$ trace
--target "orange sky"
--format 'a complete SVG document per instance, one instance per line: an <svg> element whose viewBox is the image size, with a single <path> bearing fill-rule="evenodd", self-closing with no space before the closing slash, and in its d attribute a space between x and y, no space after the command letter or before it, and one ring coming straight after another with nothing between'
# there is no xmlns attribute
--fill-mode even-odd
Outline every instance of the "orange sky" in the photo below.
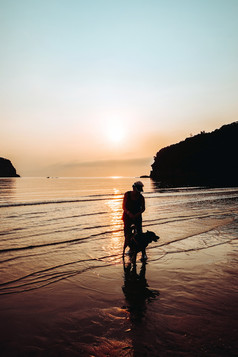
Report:
<svg viewBox="0 0 238 357"><path fill-rule="evenodd" d="M55 1L29 2L25 0L14 3L5 2L2 9L3 19L0 24L2 55L0 59L1 82L0 111L0 156L10 158L21 176L138 176L142 174L149 174L154 155L163 147L182 140L203 130L208 132L237 120L238 108L238 71L237 67L238 57L238 3L234 1L218 2L214 0L193 2L171 0L173 7L164 1L150 2L130 1L110 2L103 0L91 4L80 1L59 2Z"/></svg>

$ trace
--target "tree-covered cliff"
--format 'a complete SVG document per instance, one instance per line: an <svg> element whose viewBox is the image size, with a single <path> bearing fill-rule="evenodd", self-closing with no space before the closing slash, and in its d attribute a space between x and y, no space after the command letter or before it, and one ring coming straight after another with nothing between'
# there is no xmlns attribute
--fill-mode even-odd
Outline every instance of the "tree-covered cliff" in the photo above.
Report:
<svg viewBox="0 0 238 357"><path fill-rule="evenodd" d="M188 138L183 141L160 150L155 156L150 177L154 180L159 182L161 186L211 186L215 187L234 186L238 186L238 121L231 124L222 126L221 128L209 133L202 132L196 136Z"/></svg>
<svg viewBox="0 0 238 357"><path fill-rule="evenodd" d="M0 157L0 177L20 177L16 172L16 170L12 164L10 160Z"/></svg>

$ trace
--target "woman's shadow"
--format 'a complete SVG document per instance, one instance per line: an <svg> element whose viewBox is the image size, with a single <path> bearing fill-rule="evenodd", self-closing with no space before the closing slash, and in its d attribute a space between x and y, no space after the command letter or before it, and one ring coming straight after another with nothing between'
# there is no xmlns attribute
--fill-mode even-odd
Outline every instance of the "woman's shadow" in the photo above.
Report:
<svg viewBox="0 0 238 357"><path fill-rule="evenodd" d="M155 290L149 289L149 286L145 277L146 269L146 262L142 262L139 274L137 272L136 264L127 263L123 262L124 274L124 284L122 288L124 294L128 305L125 307L130 314L131 321L135 323L140 322L145 315L147 303L155 299L159 295L159 291Z"/></svg>

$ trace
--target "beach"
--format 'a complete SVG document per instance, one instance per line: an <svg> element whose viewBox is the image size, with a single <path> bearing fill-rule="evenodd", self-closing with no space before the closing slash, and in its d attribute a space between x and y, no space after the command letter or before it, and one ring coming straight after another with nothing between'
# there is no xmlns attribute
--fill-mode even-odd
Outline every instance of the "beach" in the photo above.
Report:
<svg viewBox="0 0 238 357"><path fill-rule="evenodd" d="M1 282L0 286L1 356L184 356L236 356L237 352L237 249L238 188L189 188L161 189L149 179L143 179L146 204L142 229L153 231L160 236L160 241L151 243L147 250L148 260L144 265L138 256L136 271L131 270L128 259L123 265L122 256L123 239L122 210L121 206L124 191L131 189L134 178L86 179L17 179L1 180L1 194L0 209L2 218L0 256Z"/></svg>

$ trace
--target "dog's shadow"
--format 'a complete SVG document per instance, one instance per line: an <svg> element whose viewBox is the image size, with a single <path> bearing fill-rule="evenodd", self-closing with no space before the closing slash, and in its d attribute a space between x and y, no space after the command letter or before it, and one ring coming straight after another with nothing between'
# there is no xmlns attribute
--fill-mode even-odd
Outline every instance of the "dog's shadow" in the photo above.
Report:
<svg viewBox="0 0 238 357"><path fill-rule="evenodd" d="M159 295L159 291L150 289L145 276L146 270L146 262L142 262L139 275L137 272L137 268L135 264L127 263L123 262L124 272L124 284L122 288L124 294L128 305L125 307L130 314L130 317L133 322L137 322L141 321L145 314L147 302L150 302L155 299Z"/></svg>

